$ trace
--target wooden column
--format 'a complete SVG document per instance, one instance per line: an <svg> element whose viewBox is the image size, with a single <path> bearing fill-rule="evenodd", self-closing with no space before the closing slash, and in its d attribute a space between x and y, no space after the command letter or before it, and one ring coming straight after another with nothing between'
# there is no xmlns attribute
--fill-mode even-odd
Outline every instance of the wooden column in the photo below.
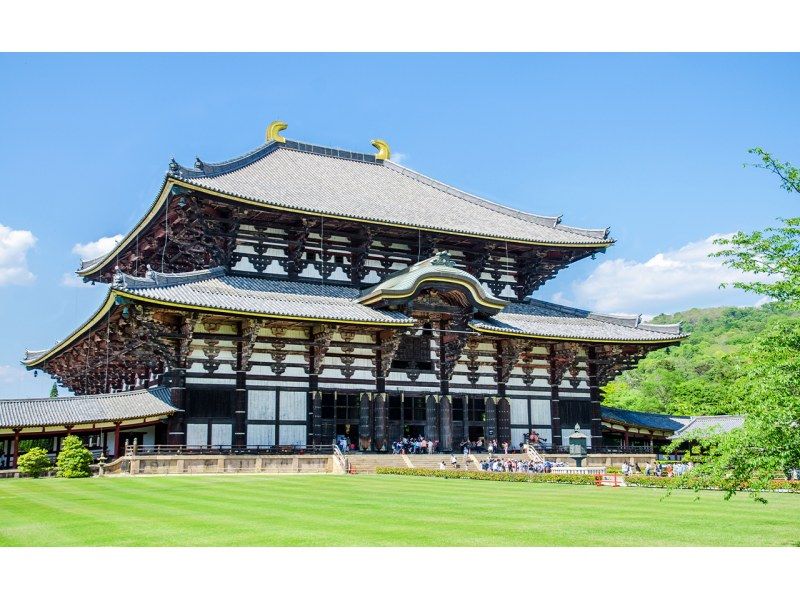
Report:
<svg viewBox="0 0 800 598"><path fill-rule="evenodd" d="M558 375L556 361L556 353L555 346L551 345L549 351L549 377L550 391L551 429L551 443L553 447L561 446L562 442L562 427L559 408L559 389L561 381Z"/></svg>
<svg viewBox="0 0 800 598"><path fill-rule="evenodd" d="M623 441L623 446L626 450L629 446L629 432L628 428L624 428Z"/></svg>
<svg viewBox="0 0 800 598"><path fill-rule="evenodd" d="M14 434L13 447L13 460L11 464L12 468L16 468L19 456L20 431L20 429L13 429Z"/></svg>
<svg viewBox="0 0 800 598"><path fill-rule="evenodd" d="M388 398L386 393L376 393L373 398L374 420L374 449L377 451L383 451L387 449L388 445L387 435L388 421Z"/></svg>
<svg viewBox="0 0 800 598"><path fill-rule="evenodd" d="M244 365L244 343L243 336L244 332L242 322L237 323L236 362L234 400L233 411L234 415L233 420L233 446L241 448L245 447L247 443L246 432L247 406L246 371Z"/></svg>
<svg viewBox="0 0 800 598"><path fill-rule="evenodd" d="M591 451L596 452L602 449L601 408L601 398L598 377L598 371L597 350L592 346L587 349L588 365L588 370L590 394L591 414Z"/></svg>
<svg viewBox="0 0 800 598"><path fill-rule="evenodd" d="M452 428L453 424L452 415L452 399L446 395L441 395L439 401L440 425L439 451L444 452L453 450L452 443Z"/></svg>
<svg viewBox="0 0 800 598"><path fill-rule="evenodd" d="M121 422L114 422L115 427L114 436L114 457L115 459L120 457L120 450L121 446L120 439L120 434Z"/></svg>
<svg viewBox="0 0 800 598"><path fill-rule="evenodd" d="M172 404L178 411L168 418L168 444L173 445L185 445L186 432L185 415L186 403L185 368L174 368L169 372L170 388L170 396Z"/></svg>
<svg viewBox="0 0 800 598"><path fill-rule="evenodd" d="M318 445L322 443L322 398L321 394L318 390L318 377L314 375L309 376L309 392L311 404L311 417L312 423L311 427L312 433L312 443Z"/></svg>
<svg viewBox="0 0 800 598"><path fill-rule="evenodd" d="M440 440L439 438L437 404L436 398L433 394L426 397L426 414L425 437L429 440Z"/></svg>
<svg viewBox="0 0 800 598"><path fill-rule="evenodd" d="M501 395L497 404L496 412L497 416L497 434L498 442L501 447L503 442L507 442L511 449L513 445L511 436L510 419L510 406L509 399Z"/></svg>
<svg viewBox="0 0 800 598"><path fill-rule="evenodd" d="M487 441L493 440L497 438L497 428L496 405L494 397L485 397L485 414L486 420L484 433Z"/></svg>
<svg viewBox="0 0 800 598"><path fill-rule="evenodd" d="M371 450L373 440L372 431L374 426L373 409L373 404L372 395L368 393L360 393L359 424L359 448L364 451Z"/></svg>

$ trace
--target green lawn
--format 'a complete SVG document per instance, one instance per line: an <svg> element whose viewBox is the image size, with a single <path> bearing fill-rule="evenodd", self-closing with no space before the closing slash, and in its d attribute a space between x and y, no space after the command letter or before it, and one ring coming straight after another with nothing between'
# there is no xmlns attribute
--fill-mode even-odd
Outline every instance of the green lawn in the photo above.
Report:
<svg viewBox="0 0 800 598"><path fill-rule="evenodd" d="M557 545L584 546L734 546L800 546L800 495L772 494L764 506L743 495L726 502L721 493L678 491L667 497L663 489L617 488L383 476L262 476L109 477L86 479L0 479L0 545L9 546L518 546Z"/></svg>

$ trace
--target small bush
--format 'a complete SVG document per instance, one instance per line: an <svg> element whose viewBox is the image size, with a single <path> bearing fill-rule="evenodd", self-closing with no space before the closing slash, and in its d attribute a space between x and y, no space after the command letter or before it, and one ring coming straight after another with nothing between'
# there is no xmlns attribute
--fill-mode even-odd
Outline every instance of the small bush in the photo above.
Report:
<svg viewBox="0 0 800 598"><path fill-rule="evenodd" d="M24 454L19 456L17 466L20 471L36 478L49 470L51 466L51 463L46 450L39 447L34 447Z"/></svg>
<svg viewBox="0 0 800 598"><path fill-rule="evenodd" d="M84 446L82 441L78 437L70 435L65 438L57 458L58 477L73 478L90 477L90 465L93 459L91 452Z"/></svg>
<svg viewBox="0 0 800 598"><path fill-rule="evenodd" d="M502 472L472 471L448 469L443 470L419 468L377 467L376 473L381 474L402 475L424 477L434 477L450 479L468 479L513 482L542 483L555 483L579 485L591 485L595 484L594 476L586 474L561 474Z"/></svg>
<svg viewBox="0 0 800 598"><path fill-rule="evenodd" d="M666 488L678 488L698 490L698 489L721 490L727 490L731 483L726 480L719 480L716 482L700 480L691 476L660 477L640 475L626 476L626 484L643 487ZM800 492L800 481L780 480L775 479L770 482L770 489L792 492ZM749 490L748 484L738 484L735 489L738 490Z"/></svg>
<svg viewBox="0 0 800 598"><path fill-rule="evenodd" d="M605 470L607 474L621 474L623 469L619 466L608 466Z"/></svg>

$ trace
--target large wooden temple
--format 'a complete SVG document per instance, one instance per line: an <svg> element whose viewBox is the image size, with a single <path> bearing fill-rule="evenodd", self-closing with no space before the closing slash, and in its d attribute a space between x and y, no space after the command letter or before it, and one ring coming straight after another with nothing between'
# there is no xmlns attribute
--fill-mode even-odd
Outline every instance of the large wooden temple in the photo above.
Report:
<svg viewBox="0 0 800 598"><path fill-rule="evenodd" d="M26 352L25 366L48 373L77 395L100 395L110 414L90 417L72 414L71 424L41 415L50 426L29 423L11 407L0 433L30 434L84 429L114 431L118 451L121 429L138 430L140 443L233 446L326 444L345 434L363 450L383 450L400 436L422 434L447 451L465 439L487 438L516 445L532 429L548 444L561 447L577 423L591 439L592 451L602 447L601 386L650 351L675 344L683 338L678 326L647 325L638 318L604 315L554 304L531 297L544 283L573 262L604 251L613 243L606 230L564 226L559 218L532 215L476 197L394 163L384 142L374 141L378 154L364 154L288 140L281 135L284 123L272 123L264 146L220 164L197 160L192 168L171 162L158 195L147 213L109 254L81 264L78 274L87 282L108 284L108 297L88 320L51 349ZM133 410L120 416L116 399Z"/></svg>

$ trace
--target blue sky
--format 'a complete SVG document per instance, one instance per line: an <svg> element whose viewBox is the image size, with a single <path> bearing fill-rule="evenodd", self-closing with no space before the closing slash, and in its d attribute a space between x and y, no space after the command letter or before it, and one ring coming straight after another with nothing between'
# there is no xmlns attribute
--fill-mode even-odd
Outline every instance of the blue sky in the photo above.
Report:
<svg viewBox="0 0 800 598"><path fill-rule="evenodd" d="M572 266L539 290L536 296L598 310L652 314L698 306L754 304L759 298L716 287L732 275L706 256L713 235L770 226L778 216L797 215L798 201L779 189L774 176L743 166L749 148L759 144L783 158L800 164L800 55L581 55L201 55L142 55L0 55L0 266L0 397L45 395L52 383L47 376L35 378L17 365L24 349L49 347L92 313L106 291L103 286L76 285L66 274L75 270L82 246L129 230L153 200L171 156L183 163L224 160L261 144L267 123L278 118L289 122L288 138L370 152L369 139L385 137L403 164L471 192L514 207L545 215L562 214L567 225L610 228L617 243L601 258Z"/></svg>

